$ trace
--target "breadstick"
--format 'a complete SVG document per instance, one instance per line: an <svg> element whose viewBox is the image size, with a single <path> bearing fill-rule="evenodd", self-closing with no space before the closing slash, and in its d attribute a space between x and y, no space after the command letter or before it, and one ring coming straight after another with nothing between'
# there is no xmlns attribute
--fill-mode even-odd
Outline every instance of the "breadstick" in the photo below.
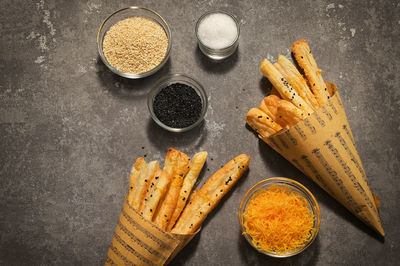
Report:
<svg viewBox="0 0 400 266"><path fill-rule="evenodd" d="M137 210L139 209L142 198L141 198L144 194L147 188L148 169L148 165L145 161L142 167L141 167L139 175L135 183L135 189L132 204L133 208L134 206Z"/></svg>
<svg viewBox="0 0 400 266"><path fill-rule="evenodd" d="M290 101L299 108L305 111L308 114L312 114L313 110L298 94L292 87L285 79L279 71L266 59L264 59L261 64L260 69L263 73L269 80L272 84L279 92L282 98L286 100Z"/></svg>
<svg viewBox="0 0 400 266"><path fill-rule="evenodd" d="M175 209L183 182L184 177L187 173L189 169L190 158L184 153L171 148L168 152L164 164L164 169L170 174L172 178L171 183L169 189L156 214L155 218L155 222L158 227L164 230L166 230L169 222Z"/></svg>
<svg viewBox="0 0 400 266"><path fill-rule="evenodd" d="M166 192L170 183L171 178L167 171L159 169L157 169L154 174L154 175L149 182L149 187L145 195L143 203L141 207L140 211L143 217L151 221L154 214L156 210L160 200Z"/></svg>
<svg viewBox="0 0 400 266"><path fill-rule="evenodd" d="M288 124L283 118L278 116L277 111L278 104L281 99L278 96L274 95L269 95L263 99L259 107L259 109L263 111L279 124L280 126L284 128L284 127L288 126Z"/></svg>
<svg viewBox="0 0 400 266"><path fill-rule="evenodd" d="M296 60L299 66L303 69L304 73L307 78L313 92L320 106L324 105L330 97L328 94L326 86L321 74L322 70L318 68L315 60L310 50L308 43L304 40L300 40L292 44L291 49Z"/></svg>
<svg viewBox="0 0 400 266"><path fill-rule="evenodd" d="M250 157L244 154L241 154L229 162L210 177L200 190L195 192L188 205L184 209L175 226L172 231L172 233L181 234L187 234L195 232L199 228L206 217L217 205L223 197L233 186L240 178L247 169L250 161Z"/></svg>
<svg viewBox="0 0 400 266"><path fill-rule="evenodd" d="M289 126L293 126L297 124L297 123L305 118L304 113L298 108L291 103L285 100L280 100L278 106L277 111L279 116L280 116L287 121Z"/></svg>
<svg viewBox="0 0 400 266"><path fill-rule="evenodd" d="M283 76L290 84L303 99L314 111L320 107L318 103L307 84L306 80L304 78L300 73L296 67L292 63L292 62L282 55L278 55L278 62L274 66L280 71Z"/></svg>
<svg viewBox="0 0 400 266"><path fill-rule="evenodd" d="M282 128L279 124L275 122L265 113L258 108L253 108L248 111L246 118L246 121L249 125L254 130L258 133L261 138L264 137L268 137L282 129Z"/></svg>
<svg viewBox="0 0 400 266"><path fill-rule="evenodd" d="M265 97L261 102L258 108L269 116L272 120L276 120L276 110L275 106L272 105L272 106L266 104L266 101L268 101L267 97L275 97L277 98L277 102L279 101L279 97L278 97L274 95L270 95L266 97Z"/></svg>
<svg viewBox="0 0 400 266"><path fill-rule="evenodd" d="M133 204L136 190L137 190L138 181L140 177L141 174L147 166L145 160L141 157L136 160L131 169L129 177L129 187L130 185L128 196L128 201L132 206Z"/></svg>
<svg viewBox="0 0 400 266"><path fill-rule="evenodd" d="M134 201L133 202L133 206L137 206L137 209L140 210L140 205L143 203L145 195L150 183L150 181L154 176L155 172L159 169L160 169L158 161L151 161L151 162L147 164L147 172L145 178L141 180L135 193Z"/></svg>
<svg viewBox="0 0 400 266"><path fill-rule="evenodd" d="M207 152L199 152L194 155L190 163L189 171L185 177L183 183L182 187L180 191L177 204L172 216L167 227L167 231L171 231L176 221L184 208L186 203L200 173L206 160Z"/></svg>

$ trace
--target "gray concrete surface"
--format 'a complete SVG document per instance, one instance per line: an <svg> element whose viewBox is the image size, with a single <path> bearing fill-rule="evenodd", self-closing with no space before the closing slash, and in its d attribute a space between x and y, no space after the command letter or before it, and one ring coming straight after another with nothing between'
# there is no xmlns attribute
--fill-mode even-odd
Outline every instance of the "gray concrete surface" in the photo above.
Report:
<svg viewBox="0 0 400 266"><path fill-rule="evenodd" d="M400 259L399 161L400 105L400 51L400 3L394 0L382 1L191 1L21 1L1 0L0 5L0 265L103 265L128 185L128 175L132 162L139 156L162 160L169 146L191 154L206 149L210 156L202 180L239 153L248 153L252 158L249 172L208 218L201 231L172 263L179 265L397 265ZM265 144L259 141L245 126L244 116L249 108L257 104L265 92L266 83L258 69L261 58L276 60L278 54L288 55L291 42L303 38L308 40L326 79L338 85L365 169L373 192L381 197L381 214L386 234L384 241ZM288 259L275 259L264 256L253 250L241 235L237 217L238 207L242 196L256 182L271 176L285 176L300 181L314 193L320 205L322 218L320 233L315 243L304 253ZM108 14L126 5L143 5L154 9L164 16L172 29L173 45L170 60L161 71L146 79L134 81L116 77L101 62L96 51L96 34L99 25ZM166 132L151 121L146 104L146 95L156 80L166 73L186 73L201 81L208 93L210 105L203 126L180 135ZM241 24L239 51L220 65L210 62L199 52L194 35L195 21L201 14L212 9L221 9L235 13Z"/></svg>

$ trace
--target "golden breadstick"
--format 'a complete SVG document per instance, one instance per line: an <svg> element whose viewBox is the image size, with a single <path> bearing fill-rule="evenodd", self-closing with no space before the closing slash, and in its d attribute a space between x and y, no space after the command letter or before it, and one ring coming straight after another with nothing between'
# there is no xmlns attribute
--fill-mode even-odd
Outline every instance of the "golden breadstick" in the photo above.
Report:
<svg viewBox="0 0 400 266"><path fill-rule="evenodd" d="M285 100L280 100L278 106L277 111L279 116L280 116L287 121L289 126L293 126L297 124L297 123L305 118L304 112L291 103Z"/></svg>
<svg viewBox="0 0 400 266"><path fill-rule="evenodd" d="M141 157L136 160L131 169L129 177L129 187L130 185L128 196L128 201L132 206L134 199L137 188L138 181L141 174L147 166L145 160Z"/></svg>
<svg viewBox="0 0 400 266"><path fill-rule="evenodd" d="M207 152L199 152L194 155L190 163L190 167L189 171L185 177L183 183L182 187L179 194L178 201L176 207L167 227L167 231L171 231L176 221L184 208L186 203L200 173L206 160Z"/></svg>
<svg viewBox="0 0 400 266"><path fill-rule="evenodd" d="M166 231L166 229L174 211L175 210L179 195L183 182L184 177L187 173L189 169L190 158L184 153L171 148L168 152L164 164L164 169L170 174L172 178L171 183L169 189L156 214L155 215L155 222L158 227Z"/></svg>
<svg viewBox="0 0 400 266"><path fill-rule="evenodd" d="M142 208L140 207L144 200L145 195L150 183L150 181L154 175L156 171L156 170L160 169L158 161L151 161L151 162L147 164L147 173L144 179L141 180L135 193L134 201L133 202L133 206L137 207L138 211Z"/></svg>
<svg viewBox="0 0 400 266"><path fill-rule="evenodd" d="M291 49L296 60L299 66L303 69L304 73L307 78L311 88L320 106L324 105L330 97L328 94L326 86L321 74L322 70L318 68L315 60L310 50L308 43L304 40L300 40L292 44Z"/></svg>
<svg viewBox="0 0 400 266"><path fill-rule="evenodd" d="M280 93L283 99L290 101L299 108L303 110L307 113L312 114L313 110L298 94L284 78L280 72L266 59L264 59L261 64L260 69L273 85Z"/></svg>
<svg viewBox="0 0 400 266"><path fill-rule="evenodd" d="M265 97L261 102L258 108L269 116L272 120L276 120L276 114L274 106L271 107L273 108L270 108L270 106L266 104L266 101L268 101L267 97L274 97L278 98L278 102L280 98L274 95L270 95L270 96Z"/></svg>
<svg viewBox="0 0 400 266"><path fill-rule="evenodd" d="M282 55L278 55L278 62L274 66L280 71L283 76L290 84L296 91L311 107L315 111L320 106L311 91L306 81L295 66L292 63L292 62Z"/></svg>
<svg viewBox="0 0 400 266"><path fill-rule="evenodd" d="M181 234L187 234L195 232L199 228L206 217L217 205L223 197L233 186L240 178L247 169L250 161L250 157L244 154L241 154L229 162L208 179L198 192L197 190L184 209L175 226L172 231L172 233Z"/></svg>
<svg viewBox="0 0 400 266"><path fill-rule="evenodd" d="M259 109L263 111L268 115L282 127L286 127L288 124L284 119L278 116L277 111L278 103L282 99L275 95L269 95L263 99L259 107Z"/></svg>
<svg viewBox="0 0 400 266"><path fill-rule="evenodd" d="M249 125L254 130L258 133L261 138L264 137L268 137L274 134L283 128L278 124L279 123L273 121L269 116L258 108L253 108L248 111L246 118L246 121Z"/></svg>
<svg viewBox="0 0 400 266"><path fill-rule="evenodd" d="M161 199L165 194L167 190L171 180L171 178L167 171L159 169L157 169L154 175L150 181L149 179L149 187L145 195L143 203L140 210L142 216L151 221L154 214Z"/></svg>
<svg viewBox="0 0 400 266"><path fill-rule="evenodd" d="M132 204L138 211L145 192L147 188L148 168L148 164L144 162L144 163L140 170L140 173L135 183L135 189Z"/></svg>

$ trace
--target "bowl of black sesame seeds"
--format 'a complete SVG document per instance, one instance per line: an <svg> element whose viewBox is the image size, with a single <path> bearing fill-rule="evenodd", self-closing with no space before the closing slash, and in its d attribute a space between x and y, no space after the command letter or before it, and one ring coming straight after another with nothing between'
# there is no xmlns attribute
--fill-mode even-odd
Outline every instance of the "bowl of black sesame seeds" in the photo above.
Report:
<svg viewBox="0 0 400 266"><path fill-rule="evenodd" d="M160 79L148 94L148 107L152 118L158 125L167 130L173 132L184 132L194 128L202 122L206 113L208 105L207 95L202 85L194 79L184 74L171 74Z"/></svg>

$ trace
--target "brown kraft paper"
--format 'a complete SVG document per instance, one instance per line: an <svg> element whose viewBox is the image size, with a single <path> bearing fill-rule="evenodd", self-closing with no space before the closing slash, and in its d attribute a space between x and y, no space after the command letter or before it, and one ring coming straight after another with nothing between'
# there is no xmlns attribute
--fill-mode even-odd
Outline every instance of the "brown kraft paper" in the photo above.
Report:
<svg viewBox="0 0 400 266"><path fill-rule="evenodd" d="M369 187L366 175L356 148L352 133L338 92L334 84L326 83L334 88L335 93L328 101L328 103L321 107L310 116L289 129L280 132L268 138L262 140L290 162L303 173L309 177L362 221L384 237L384 232L379 215L378 209Z"/></svg>
<svg viewBox="0 0 400 266"><path fill-rule="evenodd" d="M161 265L168 264L179 252L196 234L180 235L172 234L164 231L151 222L142 217L138 211L125 200L106 258L105 265Z"/></svg>

